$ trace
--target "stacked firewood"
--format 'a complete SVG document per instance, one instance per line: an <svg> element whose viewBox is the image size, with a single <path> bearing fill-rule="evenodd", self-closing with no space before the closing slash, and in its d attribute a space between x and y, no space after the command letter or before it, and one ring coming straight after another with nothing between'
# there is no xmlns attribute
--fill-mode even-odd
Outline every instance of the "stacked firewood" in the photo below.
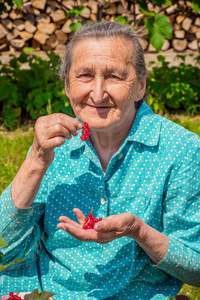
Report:
<svg viewBox="0 0 200 300"><path fill-rule="evenodd" d="M20 51L25 47L32 47L37 51L43 50L45 51L53 49L59 51L65 49L66 44L73 32L70 27L71 23L82 22L103 20L108 21L112 21L118 16L122 15L140 31L143 28L142 21L144 17L139 10L138 6L133 1L119 0L111 0L107 2L103 0L56 0L23 0L23 6L19 9L7 6L7 11L0 15L0 51L12 51L10 52ZM177 51L183 51L187 49L196 50L200 49L200 15L197 13L191 13L191 9L187 10L190 6L190 2L184 1L177 1L187 6L187 9L179 10L177 4L166 8L160 8L150 5L149 9L156 12L160 12L168 16L173 28L174 35L172 40L166 40L163 46L162 50L173 49ZM74 8L86 6L79 16L70 16L69 12ZM144 49L148 51L155 51L148 41L143 43Z"/></svg>

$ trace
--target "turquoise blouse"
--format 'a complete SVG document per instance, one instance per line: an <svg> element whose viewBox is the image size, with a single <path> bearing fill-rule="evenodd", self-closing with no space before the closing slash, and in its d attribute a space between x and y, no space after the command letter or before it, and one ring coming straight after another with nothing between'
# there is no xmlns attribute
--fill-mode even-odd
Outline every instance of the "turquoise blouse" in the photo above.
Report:
<svg viewBox="0 0 200 300"><path fill-rule="evenodd" d="M11 291L31 291L35 289L46 290L56 293L55 300L78 299L115 299L119 300L138 299L142 300L155 299L161 300L177 294L183 283L200 286L200 140L198 136L162 117L153 113L144 101L138 111L130 133L117 152L110 161L105 176L102 169L97 155L90 141L84 142L78 137L74 137L63 145L55 150L55 159L46 172L33 205L28 209L19 209L13 205L11 197L10 186L2 193L0 200L1 211L0 234L10 245L1 249L4 254L2 263L7 264L29 252L22 262L9 266L0 273L0 295L6 294ZM136 215L157 230L167 235L169 239L169 248L164 258L158 264L154 264L147 255L134 240L128 237L119 238L107 244L88 243L79 241L57 227L59 216L64 215L76 221L76 215L71 211L74 207L81 209L86 216L93 206L93 214L98 218L128 212Z"/></svg>

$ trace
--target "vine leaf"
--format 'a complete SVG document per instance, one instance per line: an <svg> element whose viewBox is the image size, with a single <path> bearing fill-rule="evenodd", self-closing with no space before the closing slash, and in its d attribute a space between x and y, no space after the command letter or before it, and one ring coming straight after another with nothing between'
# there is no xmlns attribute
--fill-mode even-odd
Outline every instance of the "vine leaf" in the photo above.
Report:
<svg viewBox="0 0 200 300"><path fill-rule="evenodd" d="M158 51L161 49L165 41L164 36L168 39L171 39L172 37L172 29L171 25L168 21L168 17L160 14L156 14L155 16L148 17L146 20L145 28L148 30L148 37L150 37L150 44Z"/></svg>

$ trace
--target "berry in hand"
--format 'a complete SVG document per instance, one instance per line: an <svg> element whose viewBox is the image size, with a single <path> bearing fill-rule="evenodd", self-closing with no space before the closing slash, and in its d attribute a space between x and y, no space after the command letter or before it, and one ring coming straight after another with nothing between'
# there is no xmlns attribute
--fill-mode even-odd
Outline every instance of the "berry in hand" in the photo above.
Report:
<svg viewBox="0 0 200 300"><path fill-rule="evenodd" d="M9 298L5 299L8 300L22 300L22 298L18 296L19 295L12 293L14 292L10 292L9 294Z"/></svg>
<svg viewBox="0 0 200 300"><path fill-rule="evenodd" d="M85 141L89 138L90 134L90 130L89 126L87 122L84 122L82 128L82 134L84 134L80 137L82 141Z"/></svg>
<svg viewBox="0 0 200 300"><path fill-rule="evenodd" d="M94 229L94 225L98 222L102 220L101 216L99 219L94 218L96 217L92 215L92 212L93 208L92 208L90 213L89 213L87 218L85 218L85 222L83 226L81 227L86 230L89 229Z"/></svg>

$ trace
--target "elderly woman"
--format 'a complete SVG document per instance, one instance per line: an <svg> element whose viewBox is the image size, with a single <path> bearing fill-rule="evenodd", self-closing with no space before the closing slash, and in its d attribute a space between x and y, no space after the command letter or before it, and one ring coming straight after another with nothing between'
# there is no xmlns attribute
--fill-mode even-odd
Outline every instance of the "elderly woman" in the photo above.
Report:
<svg viewBox="0 0 200 300"><path fill-rule="evenodd" d="M141 299L166 299L177 294L184 282L193 285L200 286L200 191L199 170L200 142L198 136L171 122L153 113L145 102L146 72L142 50L135 33L127 26L111 22L87 25L77 32L69 43L61 71L61 75L65 82L66 95L69 97L76 119L60 113L39 118L35 127L35 138L30 152L10 186L5 190L1 197L1 235L10 245L3 249L3 263L7 264L29 252L22 262L6 268L1 275L1 294L5 294L12 290L31 291L36 288L53 292L55 300L78 299ZM94 216L103 218L92 229L81 228L92 207ZM87 141L80 139L82 122L88 122L91 134Z"/></svg>

